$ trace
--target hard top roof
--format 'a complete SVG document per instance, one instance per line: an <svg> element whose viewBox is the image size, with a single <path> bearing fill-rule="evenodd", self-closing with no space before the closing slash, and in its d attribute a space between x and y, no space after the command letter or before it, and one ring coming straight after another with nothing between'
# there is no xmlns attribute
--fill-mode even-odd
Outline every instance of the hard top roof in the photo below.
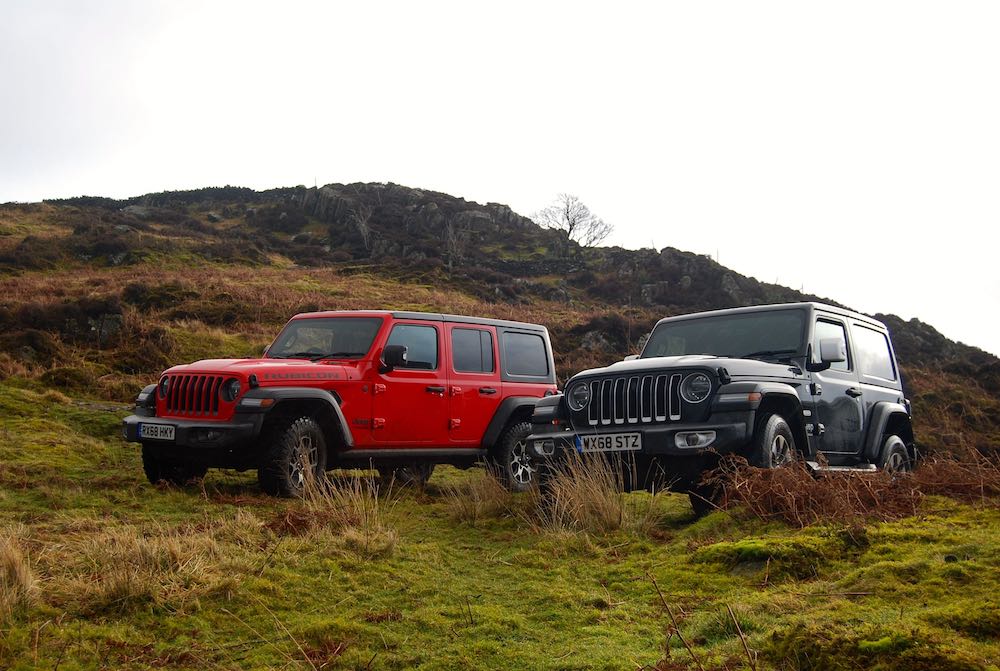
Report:
<svg viewBox="0 0 1000 671"><path fill-rule="evenodd" d="M334 311L323 311L297 314L291 319L306 318L345 317L391 317L397 319L417 320L485 325L542 332L547 332L546 328L541 325L523 322L457 315L409 311L371 310L338 310Z"/></svg>
<svg viewBox="0 0 1000 671"><path fill-rule="evenodd" d="M883 323L863 314L843 308L819 302L801 302L795 303L771 304L724 309L679 315L664 318L658 321L657 324L673 321L710 316L719 316L752 312L761 312L788 309L804 309L829 313L863 322L883 330L887 330Z"/></svg>

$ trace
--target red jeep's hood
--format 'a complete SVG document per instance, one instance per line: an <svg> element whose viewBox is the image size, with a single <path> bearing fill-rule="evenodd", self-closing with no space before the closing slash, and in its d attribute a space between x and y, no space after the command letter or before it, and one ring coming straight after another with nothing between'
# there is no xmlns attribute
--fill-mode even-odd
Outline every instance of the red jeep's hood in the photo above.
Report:
<svg viewBox="0 0 1000 671"><path fill-rule="evenodd" d="M352 365L319 363L306 360L250 359L208 359L189 364L175 366L167 370L164 374L216 374L231 375L245 380L250 374L256 374L262 386L279 381L298 380L346 380L358 378L356 366Z"/></svg>

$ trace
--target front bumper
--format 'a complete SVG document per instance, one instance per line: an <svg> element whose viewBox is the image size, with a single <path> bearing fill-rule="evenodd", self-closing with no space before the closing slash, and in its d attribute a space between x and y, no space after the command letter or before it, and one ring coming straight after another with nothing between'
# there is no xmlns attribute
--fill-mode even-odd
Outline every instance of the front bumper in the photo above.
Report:
<svg viewBox="0 0 1000 671"><path fill-rule="evenodd" d="M210 450L218 448L229 448L252 442L260 433L264 415L259 413L237 413L232 420L224 422L213 422L201 420L187 420L169 417L157 417L150 414L145 414L138 407L136 414L130 415L123 420L122 435L126 441L156 446L163 450L169 450L173 448L185 448ZM174 427L174 440L140 438L140 424L166 425Z"/></svg>
<svg viewBox="0 0 1000 671"><path fill-rule="evenodd" d="M541 459L558 458L567 451L583 452L578 437L585 435L601 435L625 433L640 433L642 437L642 449L615 453L654 456L693 456L711 452L721 454L731 453L744 447L751 440L755 412L714 413L707 422L684 424L622 424L584 431L568 430L554 432L545 430L551 427L536 424L534 433L527 438L527 444L532 456ZM676 437L679 433L714 432L716 437L708 444L701 447L678 447Z"/></svg>

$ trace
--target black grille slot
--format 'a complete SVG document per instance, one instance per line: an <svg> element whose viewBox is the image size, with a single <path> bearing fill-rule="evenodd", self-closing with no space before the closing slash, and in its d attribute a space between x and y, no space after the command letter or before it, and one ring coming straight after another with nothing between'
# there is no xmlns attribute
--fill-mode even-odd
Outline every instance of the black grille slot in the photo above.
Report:
<svg viewBox="0 0 1000 671"><path fill-rule="evenodd" d="M169 382L169 389L166 399L166 408L169 414L174 414L196 416L204 416L217 415L219 411L219 391L223 378L219 376L201 375L171 375Z"/></svg>
<svg viewBox="0 0 1000 671"><path fill-rule="evenodd" d="M588 424L592 426L673 422L681 419L681 400L679 391L682 374L641 375L590 381L591 399L587 411Z"/></svg>

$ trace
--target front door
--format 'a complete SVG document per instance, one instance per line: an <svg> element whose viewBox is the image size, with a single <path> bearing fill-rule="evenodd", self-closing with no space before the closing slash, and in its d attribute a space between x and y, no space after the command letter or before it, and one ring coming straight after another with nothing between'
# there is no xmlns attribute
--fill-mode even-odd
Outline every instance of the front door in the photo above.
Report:
<svg viewBox="0 0 1000 671"><path fill-rule="evenodd" d="M449 324L447 328L451 354L449 364L451 405L449 422L451 444L458 446L475 447L479 445L499 405L501 398L501 382L498 362L496 332L494 327L457 324Z"/></svg>
<svg viewBox="0 0 1000 671"><path fill-rule="evenodd" d="M813 351L819 353L819 343L822 339L839 338L847 345L848 361L833 363L828 370L812 373L813 385L812 389L818 423L823 426L818 439L819 449L832 457L857 453L862 445L863 408L858 374L854 360L852 344L848 338L844 323L836 318L823 316L818 318L814 326Z"/></svg>
<svg viewBox="0 0 1000 671"><path fill-rule="evenodd" d="M374 442L384 446L418 447L447 446L449 441L448 430L449 398L447 394L447 375L442 355L442 334L438 326L401 322L394 325L385 345L402 345L408 348L406 366L375 375L374 407L371 431Z"/></svg>

